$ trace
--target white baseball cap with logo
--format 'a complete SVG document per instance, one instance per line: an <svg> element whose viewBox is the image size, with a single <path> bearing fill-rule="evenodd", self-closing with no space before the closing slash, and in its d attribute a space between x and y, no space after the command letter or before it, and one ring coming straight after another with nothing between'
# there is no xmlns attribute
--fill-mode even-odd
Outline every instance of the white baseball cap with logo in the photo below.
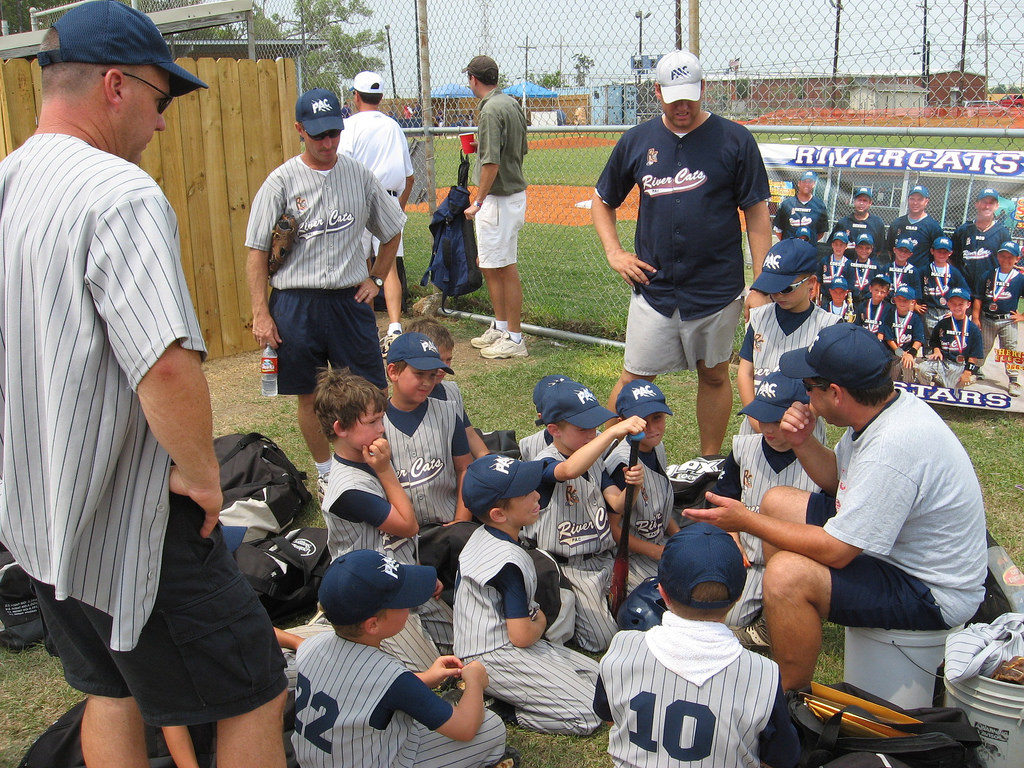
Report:
<svg viewBox="0 0 1024 768"><path fill-rule="evenodd" d="M698 58L690 52L677 50L663 56L657 66L656 73L657 81L661 88L662 99L667 103L683 100L697 101L701 98L703 74L701 65Z"/></svg>
<svg viewBox="0 0 1024 768"><path fill-rule="evenodd" d="M354 78L353 83L353 90L365 94L383 94L382 79L380 75L374 72L368 71L359 72Z"/></svg>

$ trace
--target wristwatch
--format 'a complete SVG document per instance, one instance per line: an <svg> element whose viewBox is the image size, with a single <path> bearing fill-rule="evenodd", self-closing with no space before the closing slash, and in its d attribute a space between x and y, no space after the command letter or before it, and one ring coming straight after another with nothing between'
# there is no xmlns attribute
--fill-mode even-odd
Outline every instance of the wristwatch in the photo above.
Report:
<svg viewBox="0 0 1024 768"><path fill-rule="evenodd" d="M371 280L378 289L382 288L384 284L384 279L378 276L370 275Z"/></svg>

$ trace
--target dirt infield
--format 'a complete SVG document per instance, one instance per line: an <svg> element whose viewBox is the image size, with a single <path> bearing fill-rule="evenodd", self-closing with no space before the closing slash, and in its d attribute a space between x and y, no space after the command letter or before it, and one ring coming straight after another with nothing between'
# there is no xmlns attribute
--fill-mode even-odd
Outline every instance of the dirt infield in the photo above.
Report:
<svg viewBox="0 0 1024 768"><path fill-rule="evenodd" d="M526 219L528 223L556 224L570 226L589 226L591 222L589 203L594 193L593 187L558 185L529 185L527 193L527 210ZM639 194L635 187L617 212L619 220L636 220L638 212ZM408 206L407 210L424 213L428 211L426 202L421 204ZM437 201L439 205L448 192L448 187L437 189ZM588 207L577 207L577 203L586 202ZM475 191L475 187L471 187L471 193Z"/></svg>
<svg viewBox="0 0 1024 768"><path fill-rule="evenodd" d="M617 139L591 136L568 136L540 139L532 139L527 142L530 149L574 149L584 147L595 147L614 146Z"/></svg>

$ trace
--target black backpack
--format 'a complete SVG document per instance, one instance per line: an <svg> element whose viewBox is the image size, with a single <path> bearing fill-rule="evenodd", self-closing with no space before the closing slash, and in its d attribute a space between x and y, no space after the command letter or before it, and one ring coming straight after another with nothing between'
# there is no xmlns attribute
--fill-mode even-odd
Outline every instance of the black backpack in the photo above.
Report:
<svg viewBox="0 0 1024 768"><path fill-rule="evenodd" d="M260 538L283 531L312 498L305 486L306 473L299 471L280 448L268 438L256 432L247 434L230 434L215 439L214 448L220 467L221 485L224 497L221 521L225 526L241 526L255 531L245 539Z"/></svg>
<svg viewBox="0 0 1024 768"><path fill-rule="evenodd" d="M468 186L469 158L463 153L458 173L458 185L450 188L448 196L436 210L428 226L433 238L431 262L421 281L421 286L426 286L429 279L442 293L442 311L446 299L471 293L479 289L484 281L478 266L476 238L472 222L466 218L464 213L470 202Z"/></svg>
<svg viewBox="0 0 1024 768"><path fill-rule="evenodd" d="M14 560L13 556L0 543L0 646L13 650L22 650L32 645L43 641L45 632L34 589L28 575Z"/></svg>
<svg viewBox="0 0 1024 768"><path fill-rule="evenodd" d="M235 552L235 560L241 572L257 594L270 617L275 622L303 611L315 609L319 586L330 561L327 530L323 528L306 527L290 531L284 535L253 543L242 543Z"/></svg>

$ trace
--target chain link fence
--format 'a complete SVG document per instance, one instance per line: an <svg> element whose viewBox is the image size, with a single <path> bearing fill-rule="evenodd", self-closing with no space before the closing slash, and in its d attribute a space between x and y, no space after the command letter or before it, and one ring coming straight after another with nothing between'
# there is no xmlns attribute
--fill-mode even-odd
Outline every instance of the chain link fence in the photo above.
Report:
<svg viewBox="0 0 1024 768"><path fill-rule="evenodd" d="M502 4L481 0L256 0L253 23L174 34L170 39L175 56L245 57L251 28L257 58L294 58L300 90L321 86L347 96L354 74L367 68L380 72L386 85L383 109L402 123L414 144L418 182L405 239L410 283L425 270L429 256L428 219L434 203L456 179L459 130L474 125L476 104L461 70L473 55L486 52L500 63L503 87L519 99L531 125L531 148L524 167L530 184L528 223L519 237L526 312L529 321L619 339L625 326L626 286L608 268L589 219L588 201L607 156L623 128L660 114L651 79L659 55L680 46L699 52L706 73L705 107L750 126L762 145L772 179L772 211L791 190L798 172L812 166L821 177L816 193L826 202L832 222L851 211L853 188L862 185L875 189L874 211L888 223L904 211L908 186L925 182L933 191L929 210L949 232L973 215L973 194L984 185L999 190L1001 220L1019 238L1024 213L1024 41L1019 34L1020 8L1009 0L789 0L771 4L742 0L697 4L638 2L630 6L598 0L556 4L533 2ZM4 22L12 33L29 27L29 15L21 0L1 0ZM636 210L635 195L619 212L622 240L631 242ZM135 0L144 12L188 4L183 0ZM481 292L464 306L487 312L486 294ZM887 155L871 149L921 150Z"/></svg>

